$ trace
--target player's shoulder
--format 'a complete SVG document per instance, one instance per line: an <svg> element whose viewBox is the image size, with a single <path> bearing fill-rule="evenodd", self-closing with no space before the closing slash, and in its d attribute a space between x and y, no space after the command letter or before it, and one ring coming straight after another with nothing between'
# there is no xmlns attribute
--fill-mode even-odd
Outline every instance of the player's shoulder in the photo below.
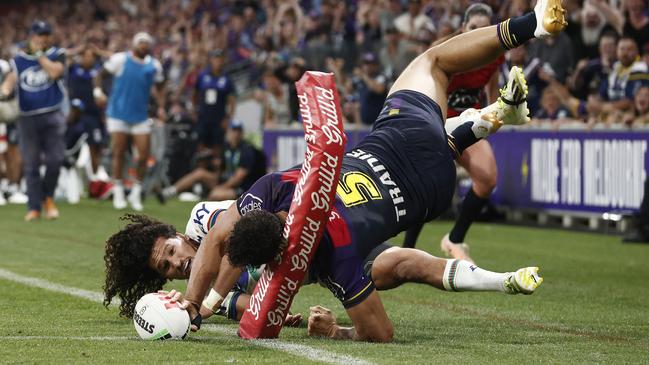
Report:
<svg viewBox="0 0 649 365"><path fill-rule="evenodd" d="M234 200L227 200L225 201L203 201L198 203L193 207L189 216L185 231L185 234L199 242L201 242L202 239L213 226L219 212L226 210L234 203Z"/></svg>

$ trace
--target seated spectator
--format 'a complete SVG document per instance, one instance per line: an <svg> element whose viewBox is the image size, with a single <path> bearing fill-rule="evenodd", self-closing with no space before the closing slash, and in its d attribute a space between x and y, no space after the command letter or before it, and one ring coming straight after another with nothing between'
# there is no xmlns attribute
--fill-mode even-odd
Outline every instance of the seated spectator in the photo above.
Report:
<svg viewBox="0 0 649 365"><path fill-rule="evenodd" d="M265 171L260 171L259 166L265 164L264 158L260 159L256 150L249 144L243 140L243 125L236 119L231 122L226 134L226 141L221 156L214 156L209 149L196 156L198 166L193 171L179 179L176 183L162 190L162 199L167 199L190 189L197 184L201 184L209 192L209 200L223 200L234 199L242 192L248 189Z"/></svg>
<svg viewBox="0 0 649 365"><path fill-rule="evenodd" d="M233 119L226 134L226 141L222 158L220 179L220 183L211 190L207 199L216 201L235 199L242 193L250 188L255 181L265 173L265 167L260 168L259 159L259 155L251 145L243 139L243 126L241 122Z"/></svg>
<svg viewBox="0 0 649 365"><path fill-rule="evenodd" d="M183 176L171 186L164 188L161 192L161 202L178 194L192 189L197 184L201 184L206 190L210 190L218 185L221 160L213 154L212 150L204 150L196 155L197 167L189 173Z"/></svg>
<svg viewBox="0 0 649 365"><path fill-rule="evenodd" d="M570 112L562 104L559 96L552 88L548 87L543 92L541 99L541 109L535 114L533 118L535 122L555 122L566 118L570 116Z"/></svg>
<svg viewBox="0 0 649 365"><path fill-rule="evenodd" d="M646 85L641 87L636 93L634 97L634 105L633 110L625 114L623 119L624 123L630 126L635 127L644 127L649 126L649 86Z"/></svg>

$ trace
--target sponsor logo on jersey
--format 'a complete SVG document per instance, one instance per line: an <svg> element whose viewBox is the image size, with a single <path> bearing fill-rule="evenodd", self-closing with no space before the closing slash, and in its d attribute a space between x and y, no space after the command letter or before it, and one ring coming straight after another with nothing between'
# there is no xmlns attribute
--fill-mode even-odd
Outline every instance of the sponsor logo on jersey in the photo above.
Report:
<svg viewBox="0 0 649 365"><path fill-rule="evenodd" d="M260 210L263 202L263 200L256 196L250 193L248 193L241 199L240 212L242 216L253 210Z"/></svg>
<svg viewBox="0 0 649 365"><path fill-rule="evenodd" d="M198 228L200 229L203 234L207 234L207 230L205 228L203 224L203 218L208 215L210 214L210 212L206 207L205 203L203 203L201 208L197 210L194 217L193 222L197 224Z"/></svg>
<svg viewBox="0 0 649 365"><path fill-rule="evenodd" d="M40 91L45 90L50 87L53 83L46 71L39 65L33 66L26 69L20 74L20 84L22 89L29 92L36 92Z"/></svg>

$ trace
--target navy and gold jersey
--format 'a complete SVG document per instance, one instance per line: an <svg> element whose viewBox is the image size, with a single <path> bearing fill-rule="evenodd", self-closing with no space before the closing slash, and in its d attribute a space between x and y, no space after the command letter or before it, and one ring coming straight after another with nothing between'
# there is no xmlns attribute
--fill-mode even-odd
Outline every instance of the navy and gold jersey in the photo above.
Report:
<svg viewBox="0 0 649 365"><path fill-rule="evenodd" d="M347 308L359 303L374 289L371 278L363 271L363 261L374 248L414 224L434 218L449 206L454 188L455 168L447 143L438 106L429 98L422 94L410 91L401 91L390 96L370 135L344 156L333 208L325 232L310 267L309 274L328 287ZM296 183L300 176L300 166L285 171L268 174L260 179L237 200L238 212L243 215L252 210L261 209L270 212L289 211Z"/></svg>

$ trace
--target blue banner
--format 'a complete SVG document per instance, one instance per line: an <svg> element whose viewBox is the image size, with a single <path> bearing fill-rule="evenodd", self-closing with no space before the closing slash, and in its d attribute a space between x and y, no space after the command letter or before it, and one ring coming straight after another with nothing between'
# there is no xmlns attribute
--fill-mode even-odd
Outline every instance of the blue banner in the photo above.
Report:
<svg viewBox="0 0 649 365"><path fill-rule="evenodd" d="M498 168L498 183L491 200L496 204L513 208L548 209L601 213L617 210L624 211L638 209L644 193L643 189L649 166L647 155L647 142L649 138L649 132L605 131L550 131L506 130L495 134L489 137L495 154Z"/></svg>
<svg viewBox="0 0 649 365"><path fill-rule="evenodd" d="M502 130L488 138L495 153L498 169L498 183L491 200L497 205L517 209L527 209L558 210L597 213L616 211L637 211L642 200L644 184L649 168L647 153L649 131L564 131ZM282 129L264 131L264 150L269 158L269 168L273 170L286 169L302 162L305 148L303 133L299 130ZM347 130L348 150L354 146L368 134L367 130Z"/></svg>

